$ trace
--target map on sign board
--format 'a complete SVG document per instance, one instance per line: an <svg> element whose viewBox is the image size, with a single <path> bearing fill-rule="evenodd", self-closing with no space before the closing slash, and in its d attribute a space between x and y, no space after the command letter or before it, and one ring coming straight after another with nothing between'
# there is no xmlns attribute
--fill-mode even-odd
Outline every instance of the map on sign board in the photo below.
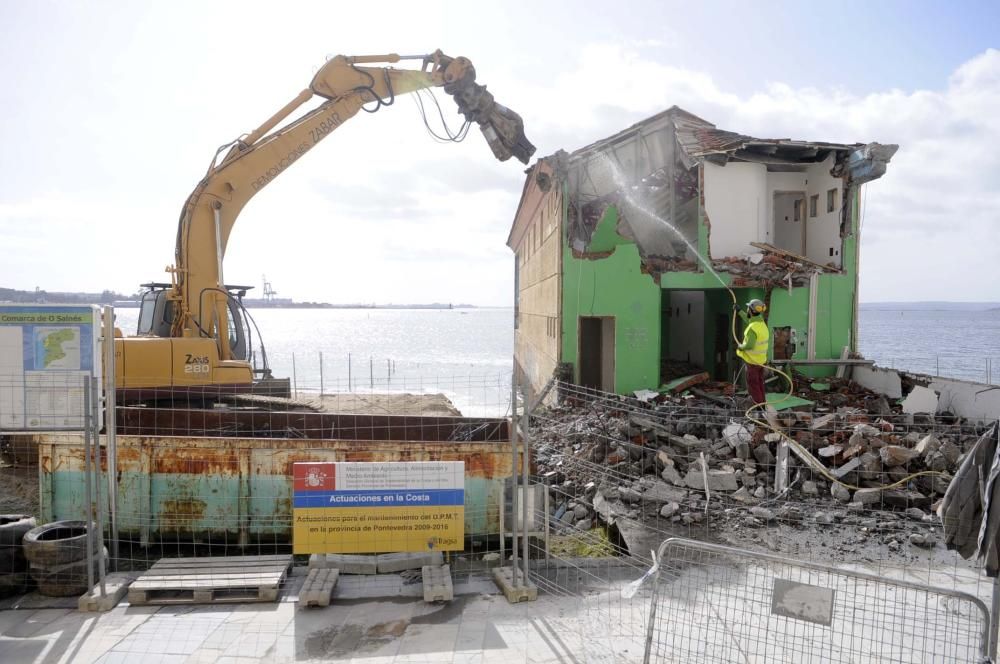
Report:
<svg viewBox="0 0 1000 664"><path fill-rule="evenodd" d="M326 553L383 553L437 550L455 551L464 549L464 462L298 462L293 465L293 552L297 554Z"/></svg>
<svg viewBox="0 0 1000 664"><path fill-rule="evenodd" d="M101 366L98 345L100 320L96 306L31 305L0 305L0 430L79 429L84 426L84 385L87 380L100 375Z"/></svg>

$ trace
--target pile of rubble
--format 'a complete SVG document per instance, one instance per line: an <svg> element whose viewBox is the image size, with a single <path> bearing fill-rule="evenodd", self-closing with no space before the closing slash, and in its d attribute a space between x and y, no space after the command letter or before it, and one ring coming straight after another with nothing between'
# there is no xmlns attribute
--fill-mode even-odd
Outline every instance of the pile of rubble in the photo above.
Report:
<svg viewBox="0 0 1000 664"><path fill-rule="evenodd" d="M815 265L804 264L783 256L769 253L757 253L742 257L729 257L713 260L713 269L719 273L728 273L733 277L732 285L736 287L755 284L771 284L797 287L807 285L810 275L818 269Z"/></svg>
<svg viewBox="0 0 1000 664"><path fill-rule="evenodd" d="M586 530L599 523L613 524L623 517L661 532L673 526L691 526L720 518L743 527L759 527L773 522L856 525L861 530L885 531L888 523L897 548L907 540L915 546L933 546L935 540L930 528L939 521L932 513L967 451L978 441L978 427L952 419L918 415L912 418L896 413L884 399L841 380L840 388L821 395L827 403L814 404L809 412L788 410L778 413L780 428L798 444L788 446L789 486L780 496L774 490L780 434L747 421L741 411L698 396L664 397L646 403L632 397L601 398L539 412L530 429L539 474L550 489L557 531ZM821 471L806 462L809 456L825 470ZM868 512L880 513L873 524ZM876 406L874 412L856 406Z"/></svg>

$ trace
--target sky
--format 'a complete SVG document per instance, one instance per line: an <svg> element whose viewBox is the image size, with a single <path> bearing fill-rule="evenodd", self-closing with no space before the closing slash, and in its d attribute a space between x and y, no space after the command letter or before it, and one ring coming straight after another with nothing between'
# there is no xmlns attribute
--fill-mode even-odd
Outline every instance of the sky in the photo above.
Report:
<svg viewBox="0 0 1000 664"><path fill-rule="evenodd" d="M0 286L27 289L134 292L140 282L167 280L181 205L206 170L217 147L254 128L303 89L326 58L335 54L428 53L436 49L470 58L497 101L519 112L539 157L581 147L675 104L728 130L768 137L900 144L885 177L865 187L861 266L861 301L996 300L1000 238L1000 4L907 2L591 2L418 3L188 2L4 0L0 2L0 188ZM476 128L461 144L439 143L428 135L412 98L400 97L394 106L353 118L261 191L245 208L230 237L224 272L229 282L260 285L265 274L279 295L302 300L393 303L442 302L506 305L512 301L513 257L505 243L523 184L525 166L516 161L497 163ZM460 123L451 99L437 94L453 127Z"/></svg>

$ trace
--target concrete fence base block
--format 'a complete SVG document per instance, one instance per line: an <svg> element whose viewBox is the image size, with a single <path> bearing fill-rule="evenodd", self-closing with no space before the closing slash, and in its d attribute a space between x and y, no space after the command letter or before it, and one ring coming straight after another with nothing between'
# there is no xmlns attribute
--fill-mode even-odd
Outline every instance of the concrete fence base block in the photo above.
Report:
<svg viewBox="0 0 1000 664"><path fill-rule="evenodd" d="M119 573L110 573L105 578L105 586L106 594L102 598L99 583L87 594L80 597L78 601L78 610L84 612L104 612L109 611L115 607L127 593L129 584L133 581L133 577L127 574Z"/></svg>
<svg viewBox="0 0 1000 664"><path fill-rule="evenodd" d="M331 568L310 570L297 599L299 606L311 606L324 607L329 606L336 585L339 578L339 570Z"/></svg>
<svg viewBox="0 0 1000 664"><path fill-rule="evenodd" d="M518 580L518 585L514 587L513 580L513 567L501 567L493 569L493 578L495 583L510 603L516 603L526 601L533 601L537 600L537 587L534 583L530 581L526 584L524 582L523 572L519 569Z"/></svg>
<svg viewBox="0 0 1000 664"><path fill-rule="evenodd" d="M422 567L423 594L425 602L450 601L454 599L454 591L449 565L428 565Z"/></svg>

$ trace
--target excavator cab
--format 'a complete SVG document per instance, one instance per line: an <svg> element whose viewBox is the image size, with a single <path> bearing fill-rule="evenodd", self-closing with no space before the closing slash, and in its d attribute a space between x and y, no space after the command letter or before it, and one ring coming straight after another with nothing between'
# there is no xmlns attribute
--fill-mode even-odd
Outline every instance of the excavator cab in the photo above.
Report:
<svg viewBox="0 0 1000 664"><path fill-rule="evenodd" d="M167 296L172 284L155 282L141 285L148 290L142 294L136 336L170 337L174 318L174 301ZM241 301L251 287L246 286L226 286L228 315L227 325L230 349L233 360L249 360L255 355L250 347L251 334L249 325L253 323L248 314L244 315L245 309ZM256 373L265 373L266 367L258 371L255 366Z"/></svg>

